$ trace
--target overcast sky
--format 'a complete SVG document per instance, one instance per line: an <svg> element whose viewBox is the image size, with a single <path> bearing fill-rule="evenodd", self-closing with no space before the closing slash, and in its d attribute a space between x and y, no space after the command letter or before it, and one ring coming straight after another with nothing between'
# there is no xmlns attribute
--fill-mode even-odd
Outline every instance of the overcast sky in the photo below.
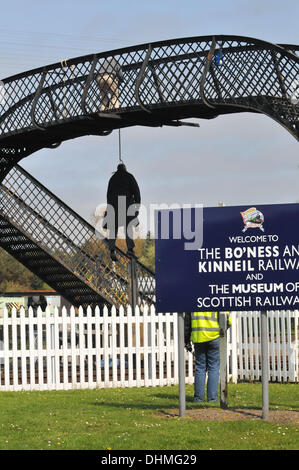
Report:
<svg viewBox="0 0 299 470"><path fill-rule="evenodd" d="M66 0L48 2L16 0L2 4L0 20L0 34L1 48L0 61L1 79L20 72L68 58L143 43L182 37L215 34L228 34L254 37L274 43L299 44L299 0L217 0L213 2L204 0L185 0L117 1L87 0L83 2ZM299 173L298 142L283 128L268 117L246 113L219 117L213 120L192 120L200 124L200 128L150 128L136 127L122 130L122 152L124 161L139 183L144 204L160 203L201 203L205 206L216 206L220 201L228 205L241 205L245 208L252 205L294 202L299 201L298 177ZM63 143L57 150L41 150L21 161L21 165L90 222L90 215L99 204L105 202L108 181L118 162L118 131L106 137L85 137Z"/></svg>

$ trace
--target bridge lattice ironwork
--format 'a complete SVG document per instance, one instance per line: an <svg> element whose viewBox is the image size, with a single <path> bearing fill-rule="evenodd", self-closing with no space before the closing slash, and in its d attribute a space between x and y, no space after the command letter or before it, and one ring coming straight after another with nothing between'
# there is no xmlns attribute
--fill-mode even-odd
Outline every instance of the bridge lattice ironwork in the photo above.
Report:
<svg viewBox="0 0 299 470"><path fill-rule="evenodd" d="M253 38L219 35L171 40L131 47L67 60L16 75L3 80L4 86L0 106L0 166L3 177L15 163L27 155L43 147L54 147L65 140L88 134L104 135L117 128L139 125L151 126L180 125L182 119L193 117L198 118L212 118L225 113L251 112L264 113L283 125L295 138L299 139L299 127L298 120L299 108L298 89L299 65L298 46L273 44ZM104 64L115 59L121 65L124 80L119 84L119 108L101 110L101 97L96 78ZM219 53L223 57L216 66Z"/></svg>

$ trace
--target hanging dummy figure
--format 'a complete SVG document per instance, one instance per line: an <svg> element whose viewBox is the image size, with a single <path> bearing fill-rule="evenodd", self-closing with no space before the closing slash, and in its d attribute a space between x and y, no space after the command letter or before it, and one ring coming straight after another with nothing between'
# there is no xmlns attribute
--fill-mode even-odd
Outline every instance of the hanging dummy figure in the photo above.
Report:
<svg viewBox="0 0 299 470"><path fill-rule="evenodd" d="M131 256L135 256L134 250L135 244L133 238L133 227L138 225L138 217L141 200L139 187L135 178L131 173L127 172L126 167L123 163L119 163L116 171L112 176L109 181L107 193L107 207L106 216L107 224L103 225L109 229L109 237L108 244L110 251L110 256L113 261L117 261L115 250L115 244L119 226L120 227L124 227L126 236L127 254Z"/></svg>

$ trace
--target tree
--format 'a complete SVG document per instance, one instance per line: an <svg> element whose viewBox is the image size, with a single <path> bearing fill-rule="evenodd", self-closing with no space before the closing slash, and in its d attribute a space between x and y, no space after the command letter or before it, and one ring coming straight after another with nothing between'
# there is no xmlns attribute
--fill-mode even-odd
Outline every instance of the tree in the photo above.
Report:
<svg viewBox="0 0 299 470"><path fill-rule="evenodd" d="M35 290L48 288L47 284L46 284L34 274L4 250L0 248L0 292L8 292L26 290Z"/></svg>
<svg viewBox="0 0 299 470"><path fill-rule="evenodd" d="M142 263L146 266L153 271L155 271L155 240L151 238L151 234L148 231L147 236L147 237L143 242L140 260L141 264Z"/></svg>

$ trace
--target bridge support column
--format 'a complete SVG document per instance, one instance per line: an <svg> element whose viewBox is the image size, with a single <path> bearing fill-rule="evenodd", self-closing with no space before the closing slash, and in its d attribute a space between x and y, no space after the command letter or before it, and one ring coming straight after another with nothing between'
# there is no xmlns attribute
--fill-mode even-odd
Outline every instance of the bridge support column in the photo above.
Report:
<svg viewBox="0 0 299 470"><path fill-rule="evenodd" d="M137 301L138 293L138 285L137 266L136 259L132 256L130 263L130 277L129 290L130 288L129 297L129 301L132 308L132 312L135 313L135 310L138 303Z"/></svg>
<svg viewBox="0 0 299 470"><path fill-rule="evenodd" d="M261 359L262 365L261 363L262 375L262 418L267 421L269 414L269 370L268 339L268 318L267 311L261 311Z"/></svg>

